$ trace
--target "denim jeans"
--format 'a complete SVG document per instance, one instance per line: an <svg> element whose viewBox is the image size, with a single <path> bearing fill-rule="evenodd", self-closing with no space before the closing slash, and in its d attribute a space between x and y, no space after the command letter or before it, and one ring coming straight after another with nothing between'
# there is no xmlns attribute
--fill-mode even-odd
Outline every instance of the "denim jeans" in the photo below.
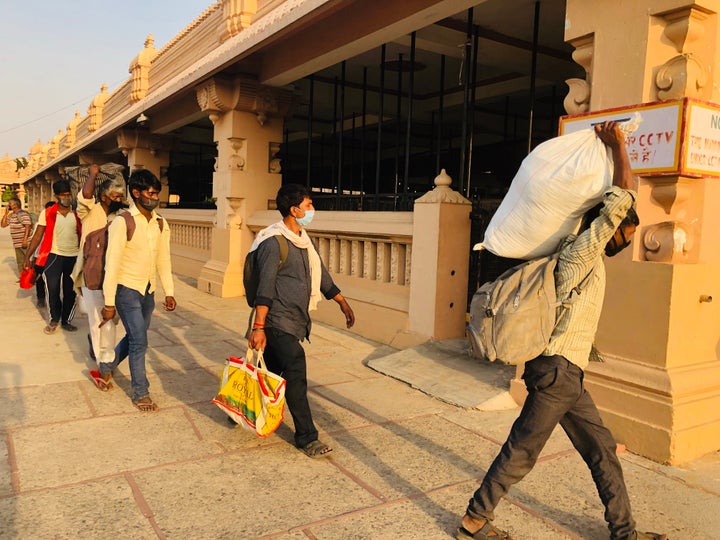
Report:
<svg viewBox="0 0 720 540"><path fill-rule="evenodd" d="M523 377L528 391L528 395L520 414L513 425L507 440L469 503L468 514L476 518L493 519L495 507L513 484L521 480L532 468L555 427L559 423L589 468L601 499L605 507L605 517L613 540L622 540L634 538L635 525L620 463L616 453L616 443L611 433L603 424L595 404L583 385L583 371L561 356L539 356L526 364Z"/></svg>
<svg viewBox="0 0 720 540"><path fill-rule="evenodd" d="M295 336L267 326L265 330L267 339L264 357L267 368L274 373L281 375L286 381L286 403L293 419L295 430L294 438L296 446L301 448L318 439L318 431L314 425L307 395L306 359L304 350Z"/></svg>
<svg viewBox="0 0 720 540"><path fill-rule="evenodd" d="M150 293L146 290L144 295L135 290L118 284L115 301L116 309L125 328L126 335L118 344L115 349L115 360L111 363L101 363L99 367L102 374L112 372L127 356L129 360L131 378L132 400L136 401L149 395L149 384L146 374L145 358L148 344L147 331L150 325L152 313L155 306L154 293Z"/></svg>

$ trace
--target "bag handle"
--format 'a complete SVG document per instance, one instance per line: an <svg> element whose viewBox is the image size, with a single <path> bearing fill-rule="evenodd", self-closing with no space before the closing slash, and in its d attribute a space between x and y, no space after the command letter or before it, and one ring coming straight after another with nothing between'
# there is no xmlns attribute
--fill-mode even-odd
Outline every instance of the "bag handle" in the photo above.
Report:
<svg viewBox="0 0 720 540"><path fill-rule="evenodd" d="M266 369L262 350L255 350L251 348L248 348L245 357L247 364L252 365L258 368L262 369Z"/></svg>

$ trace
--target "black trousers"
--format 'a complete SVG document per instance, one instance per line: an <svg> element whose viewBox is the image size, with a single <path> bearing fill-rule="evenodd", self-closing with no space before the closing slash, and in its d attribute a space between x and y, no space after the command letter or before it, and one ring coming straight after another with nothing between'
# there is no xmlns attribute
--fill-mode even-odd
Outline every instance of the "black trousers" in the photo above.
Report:
<svg viewBox="0 0 720 540"><path fill-rule="evenodd" d="M43 272L47 290L47 298L49 309L51 322L58 322L67 323L71 321L74 314L74 310L76 295L71 275L77 257L72 257L62 256L51 253L47 259Z"/></svg>
<svg viewBox="0 0 720 540"><path fill-rule="evenodd" d="M583 385L583 371L563 357L557 355L538 357L526 364L523 377L529 393L520 414L513 425L507 440L469 503L468 515L493 520L495 507L506 494L511 486L521 480L532 468L555 427L559 423L589 468L601 499L605 507L605 517L613 540L634 538L635 526L621 466L616 454L616 443L610 431L604 426L593 400Z"/></svg>
<svg viewBox="0 0 720 540"><path fill-rule="evenodd" d="M44 302L46 299L46 289L45 282L43 277L43 273L44 267L40 266L34 265L34 269L36 278L36 294L38 302Z"/></svg>
<svg viewBox="0 0 720 540"><path fill-rule="evenodd" d="M265 328L267 342L264 354L264 358L267 368L271 371L282 376L286 381L286 403L293 419L295 430L294 438L296 446L301 448L318 438L318 431L314 425L307 395L307 373L305 352L297 338L292 335L273 328Z"/></svg>

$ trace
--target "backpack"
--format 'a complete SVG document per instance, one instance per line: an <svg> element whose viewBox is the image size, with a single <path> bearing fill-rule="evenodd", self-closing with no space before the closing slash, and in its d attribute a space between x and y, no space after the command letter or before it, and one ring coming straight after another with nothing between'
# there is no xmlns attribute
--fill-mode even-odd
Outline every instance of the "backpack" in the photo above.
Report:
<svg viewBox="0 0 720 540"><path fill-rule="evenodd" d="M108 222L104 227L90 233L86 236L83 248L83 264L82 271L85 284L85 287L91 290L101 290L103 284L105 272L105 262L108 234L108 229L111 222ZM125 218L126 223L127 239L128 243L132 239L136 226L133 216L129 212L125 211L117 214ZM165 224L162 218L158 217L158 223L161 233Z"/></svg>
<svg viewBox="0 0 720 540"><path fill-rule="evenodd" d="M521 364L538 356L546 349L558 319L558 307L568 308L575 301L592 274L592 271L573 289L567 299L558 302L556 294L554 273L559 257L559 252L541 258L525 262L506 271L494 281L483 284L473 296L470 309L470 321L467 327L467 334L472 350L472 356L513 365Z"/></svg>
<svg viewBox="0 0 720 540"><path fill-rule="evenodd" d="M257 296L257 291L260 279L260 275L257 263L257 248L247 254L244 265L243 274L243 283L245 290L246 301L250 307L254 308L255 301ZM280 251L280 260L278 266L278 270L283 266L287 258L288 252L288 241L284 236L280 235L273 236L278 243Z"/></svg>

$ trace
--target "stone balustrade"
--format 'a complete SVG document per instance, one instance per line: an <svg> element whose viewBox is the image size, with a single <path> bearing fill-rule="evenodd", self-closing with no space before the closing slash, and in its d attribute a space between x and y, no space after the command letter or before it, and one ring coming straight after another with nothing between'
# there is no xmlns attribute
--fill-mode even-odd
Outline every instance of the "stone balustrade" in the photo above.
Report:
<svg viewBox="0 0 720 540"><path fill-rule="evenodd" d="M163 208L160 213L168 222L172 231L171 238L171 251L173 267L173 271L181 275L197 278L203 266L210 257L212 242L212 232L215 227L216 211L211 210Z"/></svg>

